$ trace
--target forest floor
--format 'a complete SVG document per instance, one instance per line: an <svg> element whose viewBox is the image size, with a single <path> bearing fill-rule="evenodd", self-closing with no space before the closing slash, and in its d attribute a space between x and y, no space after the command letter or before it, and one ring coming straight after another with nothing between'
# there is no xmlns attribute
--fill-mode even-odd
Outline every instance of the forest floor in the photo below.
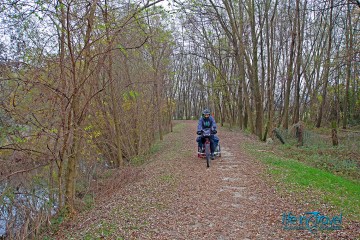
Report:
<svg viewBox="0 0 360 240"><path fill-rule="evenodd" d="M177 121L173 132L166 135L157 152L151 155L145 163L136 167L131 167L117 173L119 177L112 181L106 183L98 184L100 195L96 200L95 206L90 210L80 213L74 218L61 225L59 231L49 238L66 239L215 239L221 240L239 239L356 239L360 236L358 224L347 220L345 215L342 219L342 230L317 231L313 232L306 230L284 230L283 214L291 212L297 216L301 213L318 210L303 202L298 202L289 195L279 194L276 185L267 171L267 166L243 149L241 145L245 142L256 145L265 144L250 136L245 135L239 131L231 131L226 128L219 128L218 134L222 149L222 157L218 158L211 162L211 166L207 169L205 160L197 158L195 136L197 121Z"/></svg>

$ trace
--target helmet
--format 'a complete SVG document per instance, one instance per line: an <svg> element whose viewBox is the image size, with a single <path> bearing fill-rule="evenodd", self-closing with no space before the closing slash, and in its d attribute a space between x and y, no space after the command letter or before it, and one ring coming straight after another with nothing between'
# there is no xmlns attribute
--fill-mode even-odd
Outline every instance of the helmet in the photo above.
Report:
<svg viewBox="0 0 360 240"><path fill-rule="evenodd" d="M202 117L206 119L208 119L209 118L211 113L209 109L204 109L202 113Z"/></svg>

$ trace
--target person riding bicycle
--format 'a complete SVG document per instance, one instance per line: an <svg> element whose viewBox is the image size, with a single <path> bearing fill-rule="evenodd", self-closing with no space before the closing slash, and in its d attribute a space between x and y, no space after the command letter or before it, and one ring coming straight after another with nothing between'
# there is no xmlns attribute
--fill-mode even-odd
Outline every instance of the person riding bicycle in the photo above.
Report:
<svg viewBox="0 0 360 240"><path fill-rule="evenodd" d="M216 146L215 145L215 135L217 132L217 126L215 120L211 115L211 113L209 109L204 109L202 113L202 117L200 118L198 122L197 133L199 135L201 135L204 129L210 129L212 134L209 139L210 140L211 158L213 161L214 159L214 154ZM202 144L206 143L205 142L205 139L201 137L198 137L197 139L198 145L198 149L202 149Z"/></svg>

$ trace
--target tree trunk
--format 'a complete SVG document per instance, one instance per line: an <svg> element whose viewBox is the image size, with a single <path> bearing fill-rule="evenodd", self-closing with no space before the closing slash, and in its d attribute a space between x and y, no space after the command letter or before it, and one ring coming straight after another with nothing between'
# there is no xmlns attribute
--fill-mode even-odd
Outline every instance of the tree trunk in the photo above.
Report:
<svg viewBox="0 0 360 240"><path fill-rule="evenodd" d="M256 135L260 138L258 139L262 139L263 129L263 112L262 95L261 95L259 82L258 75L258 54L257 47L258 49L257 42L256 28L255 13L255 1L251 0L250 7L249 17L250 17L251 32L252 50L252 57L253 55L252 64L252 68L250 69L251 75L251 82L253 86L253 93L255 102L256 116L256 121L255 125L256 131Z"/></svg>
<svg viewBox="0 0 360 240"><path fill-rule="evenodd" d="M69 131L69 127L67 119L70 117L66 109L67 103L65 98L61 98L61 112L62 110L61 119L61 124L58 129L58 132L62 140L62 145L59 151L59 156L57 161L58 173L58 202L60 210L63 206L63 176L64 162L66 162L65 156L66 150L68 146ZM59 48L60 54L60 70L61 92L67 94L67 80L65 76L65 45L66 37L65 39L66 19L65 11L64 7L60 7L60 21L61 25L60 34L60 50ZM64 3L60 0L59 3L61 6Z"/></svg>
<svg viewBox="0 0 360 240"><path fill-rule="evenodd" d="M105 22L106 30L106 35L108 47L108 52L107 56L108 60L108 67L107 72L109 84L109 88L112 107L112 112L111 112L113 119L114 123L115 137L116 150L117 150L115 162L116 167L123 166L124 166L123 154L122 149L122 137L120 129L119 111L120 109L117 104L118 99L115 96L115 85L113 77L113 61L111 49L112 49L112 41L110 38L110 34L108 16L108 5L106 0L105 1L104 22Z"/></svg>
<svg viewBox="0 0 360 240"><path fill-rule="evenodd" d="M300 13L300 0L296 0L296 15L298 16L296 20L297 26L297 37L298 43L297 47L296 72L295 96L295 100L293 116L293 124L298 123L300 119L300 89L301 75L302 55L302 45L304 29L304 21L303 19L302 26L300 24L300 18L301 20ZM304 9L306 9L307 1L305 1L303 10ZM305 10L302 18L305 19Z"/></svg>
<svg viewBox="0 0 360 240"><path fill-rule="evenodd" d="M350 8L350 4L348 1L347 8L347 20L346 37L346 51L347 55L346 70L346 78L345 93L343 105L343 119L342 128L345 129L347 128L347 124L349 113L349 92L351 77L352 56L353 42L352 26Z"/></svg>
<svg viewBox="0 0 360 240"><path fill-rule="evenodd" d="M338 139L337 132L336 128L333 128L332 131L332 142L333 146L338 146Z"/></svg>
<svg viewBox="0 0 360 240"><path fill-rule="evenodd" d="M324 67L323 80L323 82L322 80L324 86L322 95L322 99L319 110L318 117L316 125L317 128L320 128L321 126L323 115L325 105L326 101L327 91L328 81L330 69L330 59L331 55L332 39L332 35L333 21L332 17L333 13L333 0L331 0L330 3L330 15L329 20L328 39L328 43L326 59Z"/></svg>
<svg viewBox="0 0 360 240"><path fill-rule="evenodd" d="M271 23L269 23L269 18L270 0L268 0L266 4L265 15L266 38L267 60L267 86L268 108L268 117L265 132L263 139L263 141L266 141L267 135L268 133L272 131L273 125L274 108L273 107L274 102L273 89L274 70L276 64L273 62L275 61L274 57L274 53L272 50L273 43L274 39L273 32L273 27L274 29L273 22L274 18L277 7L278 1L276 1L273 15L271 19Z"/></svg>
<svg viewBox="0 0 360 240"><path fill-rule="evenodd" d="M290 57L288 66L287 71L286 88L285 93L283 119L282 124L284 129L288 129L289 119L289 109L290 101L291 85L293 77L293 66L295 51L296 35L297 31L297 27L298 11L295 11L295 16L293 20L290 50ZM297 0L297 5L298 3L299 0Z"/></svg>
<svg viewBox="0 0 360 240"><path fill-rule="evenodd" d="M67 29L66 27L67 35L67 44L71 61L71 76L72 82L71 91L72 89L70 108L69 126L71 126L73 135L72 142L70 148L67 167L65 191L65 207L70 214L74 213L75 209L74 207L75 193L76 169L77 161L79 160L80 152L80 147L82 135L81 130L81 124L84 119L84 113L86 106L86 104L82 110L80 106L81 102L81 97L85 95L84 85L88 78L89 66L91 60L90 53L90 40L93 29L92 29L94 22L95 12L98 0L94 0L89 7L89 11L87 17L87 25L84 37L84 46L82 50L83 65L79 65L74 52L75 45L72 38L72 33L70 28L71 24L71 20L68 16ZM67 5L67 15L70 15L70 11L71 5Z"/></svg>
<svg viewBox="0 0 360 240"><path fill-rule="evenodd" d="M79 155L79 147L80 143L79 134L79 130L76 126L76 128L74 128L74 133L73 142L71 146L70 153L67 166L66 182L65 189L65 208L70 214L71 216L75 211L74 205L75 195L75 190L76 168L77 162Z"/></svg>

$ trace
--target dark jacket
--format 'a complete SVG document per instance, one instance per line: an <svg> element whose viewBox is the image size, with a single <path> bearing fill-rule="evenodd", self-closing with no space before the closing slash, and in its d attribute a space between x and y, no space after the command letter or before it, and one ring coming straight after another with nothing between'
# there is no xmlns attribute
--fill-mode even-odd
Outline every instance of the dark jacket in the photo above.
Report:
<svg viewBox="0 0 360 240"><path fill-rule="evenodd" d="M217 126L215 120L211 115L208 120L206 120L202 117L199 119L198 124L197 131L200 131L204 129L209 128L212 130L216 130L217 128Z"/></svg>

